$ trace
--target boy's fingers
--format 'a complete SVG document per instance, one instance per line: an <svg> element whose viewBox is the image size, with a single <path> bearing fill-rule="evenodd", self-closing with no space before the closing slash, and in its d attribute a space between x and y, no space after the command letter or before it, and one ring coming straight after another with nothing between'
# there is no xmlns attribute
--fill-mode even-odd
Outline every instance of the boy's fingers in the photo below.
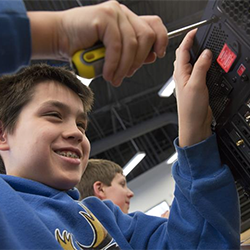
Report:
<svg viewBox="0 0 250 250"><path fill-rule="evenodd" d="M176 84L181 83L184 85L185 85L192 71L192 67L190 63L190 50L193 44L193 42L196 32L196 30L192 30L186 35L178 49L176 51L176 60L174 64L175 64L174 77Z"/></svg>
<svg viewBox="0 0 250 250"><path fill-rule="evenodd" d="M207 50L204 50L196 62L193 68L193 70L189 81L197 84L207 81L203 81L206 79L207 70L208 71L211 65L212 59L212 53L210 50L206 49Z"/></svg>
<svg viewBox="0 0 250 250"><path fill-rule="evenodd" d="M196 33L196 30L192 30L186 35L178 49L176 50L177 64L181 66L182 65L186 65L184 64L189 63L190 59L190 52L189 52L193 45L194 38Z"/></svg>
<svg viewBox="0 0 250 250"><path fill-rule="evenodd" d="M186 49L190 49L192 47L193 41L197 31L197 29L194 29L192 30L187 33L179 47L180 48Z"/></svg>

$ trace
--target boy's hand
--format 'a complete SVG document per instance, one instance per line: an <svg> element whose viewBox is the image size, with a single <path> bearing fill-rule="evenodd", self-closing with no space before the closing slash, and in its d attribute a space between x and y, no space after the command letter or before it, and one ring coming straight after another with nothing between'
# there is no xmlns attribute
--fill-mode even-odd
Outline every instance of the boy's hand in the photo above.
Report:
<svg viewBox="0 0 250 250"><path fill-rule="evenodd" d="M35 39L32 34L33 50L33 56L46 54L46 51L40 52L42 40L44 44L48 43L49 36L42 34L36 26L43 26L43 32L47 32L46 27L50 28L53 39L51 48L53 56L59 59L69 60L76 51L92 47L97 41L102 41L106 49L105 61L103 71L103 77L115 86L119 86L125 76L130 76L145 63L150 63L155 61L156 57L164 57L166 48L168 42L167 31L160 18L156 16L138 16L124 6L115 1L108 1L101 4L94 5L76 8L59 12L52 12L53 16L48 12L40 12L45 16L38 19L39 12L35 12L28 13L31 23L32 32L35 32ZM35 46L38 42L39 46Z"/></svg>
<svg viewBox="0 0 250 250"><path fill-rule="evenodd" d="M166 218L168 219L170 214L170 212L171 211L167 210L162 214L161 213L161 217Z"/></svg>
<svg viewBox="0 0 250 250"><path fill-rule="evenodd" d="M175 68L174 73L174 78L176 86L176 91L178 111L179 127L179 146L181 147L193 145L207 138L212 134L211 130L212 112L209 106L209 96L206 84L206 74L210 67L212 59L212 53L208 50L203 51L193 67L189 62L190 60L190 54L189 50L191 49L196 32L196 29L187 34L183 41L176 52L176 60L174 63Z"/></svg>

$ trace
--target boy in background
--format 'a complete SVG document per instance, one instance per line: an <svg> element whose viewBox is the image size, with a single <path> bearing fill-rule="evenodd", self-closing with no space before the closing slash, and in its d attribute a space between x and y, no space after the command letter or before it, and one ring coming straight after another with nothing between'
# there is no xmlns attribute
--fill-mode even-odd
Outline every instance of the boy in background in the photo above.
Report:
<svg viewBox="0 0 250 250"><path fill-rule="evenodd" d="M92 92L79 82L70 72L45 66L33 66L19 74L1 79L0 90L0 152L7 174L0 177L0 240L2 249L172 249L239 249L239 212L238 199L233 177L228 167L221 164L216 142L216 136L211 134L210 124L211 120L211 111L208 105L208 94L206 86L206 73L211 63L212 53L205 50L193 68L189 63L189 52L196 32L190 32L183 41L178 50L174 73L177 91L179 120L179 139L174 142L178 155L178 160L173 167L173 176L176 182L175 195L169 219L149 216L139 212L126 215L109 201L101 201L95 197L89 197L79 202L78 190L73 188L80 180L88 161L90 146L85 133L87 122L86 117L92 102Z"/></svg>
<svg viewBox="0 0 250 250"><path fill-rule="evenodd" d="M102 200L106 199L110 200L120 208L124 213L128 213L129 208L130 204L130 200L135 194L128 188L126 178L123 174L123 169L119 165L114 162L108 160L102 159L89 159L88 164L84 172L80 181L76 186L80 193L80 199L83 199L89 196L95 196Z"/></svg>
<svg viewBox="0 0 250 250"><path fill-rule="evenodd" d="M130 205L130 199L134 197L134 193L128 188L126 178L123 174L123 169L117 164L115 162L103 159L89 159L88 164L80 181L76 187L80 193L80 200L90 196L95 196L102 200L110 200L119 207L124 213L128 213ZM161 215L161 217L169 218L169 209Z"/></svg>

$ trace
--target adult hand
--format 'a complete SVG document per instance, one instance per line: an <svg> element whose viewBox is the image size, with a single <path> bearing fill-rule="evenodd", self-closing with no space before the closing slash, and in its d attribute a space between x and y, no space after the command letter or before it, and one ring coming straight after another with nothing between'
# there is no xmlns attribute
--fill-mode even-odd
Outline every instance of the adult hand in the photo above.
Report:
<svg viewBox="0 0 250 250"><path fill-rule="evenodd" d="M212 112L209 103L209 96L206 84L206 74L210 67L212 60L212 52L208 50L203 51L193 67L190 63L190 52L196 32L196 29L187 34L183 41L176 52L176 60L174 63L175 68L174 73L174 79L176 86L176 91L178 111L179 129L179 146L181 147L193 145L207 138L212 134L211 130Z"/></svg>
<svg viewBox="0 0 250 250"><path fill-rule="evenodd" d="M91 47L98 41L102 41L106 49L105 61L103 71L103 77L115 86L119 86L125 76L130 76L145 63L151 63L155 61L156 57L164 57L166 48L168 42L167 31L160 18L156 16L138 16L124 6L115 1L109 1L101 4L76 8L58 12L29 12L28 15L31 21L33 58L49 57L51 58L68 60L76 51Z"/></svg>

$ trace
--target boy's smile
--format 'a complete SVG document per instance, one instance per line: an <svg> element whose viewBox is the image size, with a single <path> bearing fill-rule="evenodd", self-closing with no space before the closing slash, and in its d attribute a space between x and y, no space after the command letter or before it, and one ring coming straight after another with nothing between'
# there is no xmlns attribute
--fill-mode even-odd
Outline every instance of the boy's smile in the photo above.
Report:
<svg viewBox="0 0 250 250"><path fill-rule="evenodd" d="M6 163L5 166L8 174L34 180L40 182L57 189L66 190L75 186L79 181L86 166L90 150L89 142L85 134L87 123L87 119L82 102L78 96L71 90L65 86L56 82L48 81L39 83L35 86L31 101L23 108L20 114L13 134L6 134L6 144L8 149L2 153Z"/></svg>

